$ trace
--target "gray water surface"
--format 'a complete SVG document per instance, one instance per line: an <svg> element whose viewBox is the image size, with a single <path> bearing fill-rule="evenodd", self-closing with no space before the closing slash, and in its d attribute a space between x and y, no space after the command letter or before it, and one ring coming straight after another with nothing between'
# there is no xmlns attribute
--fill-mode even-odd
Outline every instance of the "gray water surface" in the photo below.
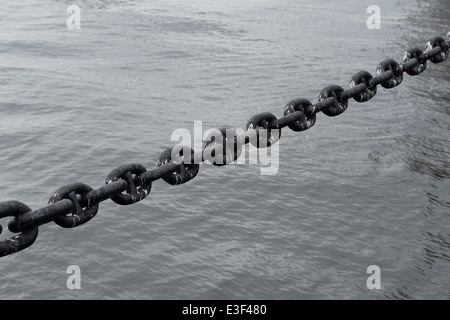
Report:
<svg viewBox="0 0 450 320"><path fill-rule="evenodd" d="M450 60L437 65L430 64L423 74L416 77L405 76L402 85L389 91L379 86L377 96L362 105L352 100L347 111L334 119L318 113L315 127L300 133L284 128L279 145L279 169L276 175L261 175L262 164L232 165L219 168L203 164L197 177L185 185L171 186L161 180L154 182L151 194L144 201L123 208L109 200L101 203L99 213L90 222L73 229L64 229L51 222L40 227L36 243L21 252L0 259L0 299L449 299L450 250L450 107ZM176 142L170 140L173 130L183 128L193 133L195 121L202 121L203 129L222 127L243 128L252 115L267 111L281 117L286 103L300 96L316 103L318 93L325 85L338 84L346 88L352 75L362 69L374 73L378 63L388 57L400 61L404 50L417 46L423 49L427 40L434 35L445 36L450 29L448 1L377 1L381 9L381 30L369 30L366 26L368 1L327 1L313 2L293 0L169 1L2 1L0 16L0 165L0 201L18 200L35 209L45 206L54 189L78 180L95 188L102 186L108 173L121 164L140 163L148 169L154 168L162 151ZM74 3L81 7L81 30L68 30L66 7ZM82 290L69 290L66 285L68 265L80 266ZM369 265L379 265L381 272L381 289L368 290L366 283ZM6 230L9 217L0 220L4 230L0 240L12 235Z"/></svg>

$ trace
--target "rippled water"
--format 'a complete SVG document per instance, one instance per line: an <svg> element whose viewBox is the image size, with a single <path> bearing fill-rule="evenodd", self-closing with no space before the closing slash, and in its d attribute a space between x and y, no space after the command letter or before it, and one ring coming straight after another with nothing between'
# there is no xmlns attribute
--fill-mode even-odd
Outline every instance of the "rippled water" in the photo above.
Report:
<svg viewBox="0 0 450 320"><path fill-rule="evenodd" d="M406 76L400 87L388 91L380 86L374 99L361 105L352 100L346 113L333 119L319 113L315 127L299 134L284 128L279 147L279 172L275 175L260 175L261 164L234 165L218 168L202 164L198 177L185 185L171 187L161 180L154 183L150 197L132 206L122 207L108 201L102 203L97 217L76 229L64 229L51 222L40 227L37 241L25 251L1 258L0 299L433 299L449 299L450 249L450 149L449 60L439 65L430 64L422 76ZM20 200L34 209L45 206L53 190L76 180L99 188L112 168L133 161L153 169L163 148L174 144L170 136L176 128L194 129L194 121L202 121L203 129L227 126L242 129L251 116L265 110L281 117L285 103L300 96L315 102L320 88L333 83L346 87L351 76L362 68L374 73L377 63L388 57L400 61L403 50L415 46L423 47L428 38L435 35L444 36L450 29L447 1L377 1L381 9L381 30L369 30L366 26L368 1L276 1L272 0L192 1L39 1L3 2L0 14L0 63L2 83L0 87L0 201ZM73 3L81 6L81 30L66 29L66 8ZM81 268L81 290L66 289L67 267L74 264ZM369 265L381 267L381 290L369 290L366 285ZM7 217L0 221L6 230ZM4 230L1 239L11 234Z"/></svg>

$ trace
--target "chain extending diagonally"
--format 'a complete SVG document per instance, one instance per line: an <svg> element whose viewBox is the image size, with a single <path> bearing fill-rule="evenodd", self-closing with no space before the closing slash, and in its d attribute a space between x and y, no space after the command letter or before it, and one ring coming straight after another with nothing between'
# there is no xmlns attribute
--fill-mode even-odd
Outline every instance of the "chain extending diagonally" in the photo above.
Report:
<svg viewBox="0 0 450 320"><path fill-rule="evenodd" d="M107 175L104 186L94 189L82 183L74 183L61 187L52 194L47 206L33 211L23 203L16 201L0 202L0 218L12 217L8 224L8 230L17 234L8 239L0 241L0 257L20 251L32 245L37 238L39 226L53 221L64 228L72 228L90 221L97 213L101 202L110 199L121 205L129 205L145 199L151 191L152 182L161 179L172 185L184 184L194 178L199 173L199 164L207 159L204 155L209 155L208 159L216 166L222 166L237 160L241 153L242 146L250 142L259 148L271 146L280 139L282 129L287 126L294 131L304 131L315 125L317 113L321 112L330 117L338 116L347 110L350 98L362 103L372 99L377 93L377 86L380 85L387 89L393 88L402 83L404 73L413 76L420 74L427 68L427 62L440 63L448 58L450 44L450 31L445 38L437 36L431 38L425 45L425 50L416 47L406 50L400 63L392 59L383 60L376 66L376 76L364 70L358 72L351 78L348 90L334 84L327 86L320 91L317 102L313 103L303 98L294 99L285 105L283 117L279 118L268 112L258 114L249 119L244 133L238 135L234 129L222 128L213 133L213 138L207 139L200 154L186 146L178 149L169 148L162 153L155 169L148 171L144 166L134 163L121 166L112 171ZM0 224L0 235L3 230ZM174 155L178 159L171 159Z"/></svg>

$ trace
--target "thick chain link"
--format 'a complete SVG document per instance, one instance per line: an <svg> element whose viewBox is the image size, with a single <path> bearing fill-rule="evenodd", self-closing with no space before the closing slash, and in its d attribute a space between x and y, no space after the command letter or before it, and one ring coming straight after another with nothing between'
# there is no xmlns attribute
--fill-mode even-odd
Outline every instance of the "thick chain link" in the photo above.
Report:
<svg viewBox="0 0 450 320"><path fill-rule="evenodd" d="M150 194L153 181L161 179L172 185L183 184L195 178L199 171L199 163L208 160L216 166L226 165L238 159L244 144L251 143L258 148L269 147L280 140L282 128L287 127L296 132L310 129L316 122L316 114L321 112L330 117L338 116L347 110L350 98L361 103L372 99L377 93L377 84L387 89L393 88L402 83L404 73L414 76L423 72L427 67L427 62L440 63L448 58L450 43L450 31L445 38L434 36L426 43L424 51L415 47L405 51L401 64L389 58L377 64L375 76L364 70L355 74L351 79L347 90L337 85L329 85L322 89L315 104L304 98L298 98L291 101L284 107L284 116L279 118L268 112L258 114L250 118L246 127L247 131L238 135L234 129L218 129L204 141L201 156L188 146L176 146L177 150L169 148L162 153L155 169L148 171L144 166L134 163L121 166L112 171L106 178L106 184L100 188L94 189L82 183L74 183L60 188L53 193L47 206L33 211L23 203L16 201L0 202L0 218L12 217L8 224L9 231L18 234L8 239L0 241L0 257L23 250L34 243L38 234L38 227L52 221L65 228L72 228L86 223L97 214L100 202L110 199L121 205L128 205L141 201ZM178 155L176 159L172 159L172 155ZM0 224L0 235L3 230ZM229 136L226 132L233 132Z"/></svg>

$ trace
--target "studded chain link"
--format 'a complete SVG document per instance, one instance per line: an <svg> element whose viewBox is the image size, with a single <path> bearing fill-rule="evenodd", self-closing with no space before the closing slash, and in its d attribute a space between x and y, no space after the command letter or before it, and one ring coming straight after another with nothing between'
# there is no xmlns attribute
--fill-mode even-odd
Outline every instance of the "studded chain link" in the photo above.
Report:
<svg viewBox="0 0 450 320"><path fill-rule="evenodd" d="M358 72L352 77L346 90L338 85L328 85L320 91L317 102L313 103L306 99L300 98L291 101L284 107L284 116L279 118L268 112L257 114L248 121L245 132L238 135L234 129L220 128L214 134L214 139L205 140L201 154L197 154L188 146L175 151L170 147L162 153L155 169L149 171L142 165L133 163L120 166L107 175L104 186L94 189L82 183L74 183L61 187L52 194L47 206L33 211L26 204L16 201L0 202L0 218L12 217L8 224L9 231L17 234L8 239L0 241L0 257L20 251L32 245L37 238L39 226L53 221L64 228L73 228L88 222L97 214L100 202L110 199L119 205L129 205L145 199L151 192L152 182L161 179L172 185L183 184L195 178L199 171L199 163L205 161L205 155L210 155L212 164L219 166L225 165L237 160L241 153L243 145L250 142L258 148L269 147L281 138L281 129L287 126L292 130L297 132L309 129L315 124L317 113L321 112L330 117L338 116L347 110L350 98L361 103L372 99L377 93L377 84L389 90L402 83L404 73L413 76L420 74L427 68L427 62L440 63L448 58L450 44L450 31L445 39L436 35L425 44L425 50L415 47L404 52L401 64L389 58L377 64L375 76L364 70ZM178 155L178 159L172 159L173 154ZM188 149L190 154L183 154ZM3 228L0 224L0 235ZM261 133L265 128L266 134Z"/></svg>

